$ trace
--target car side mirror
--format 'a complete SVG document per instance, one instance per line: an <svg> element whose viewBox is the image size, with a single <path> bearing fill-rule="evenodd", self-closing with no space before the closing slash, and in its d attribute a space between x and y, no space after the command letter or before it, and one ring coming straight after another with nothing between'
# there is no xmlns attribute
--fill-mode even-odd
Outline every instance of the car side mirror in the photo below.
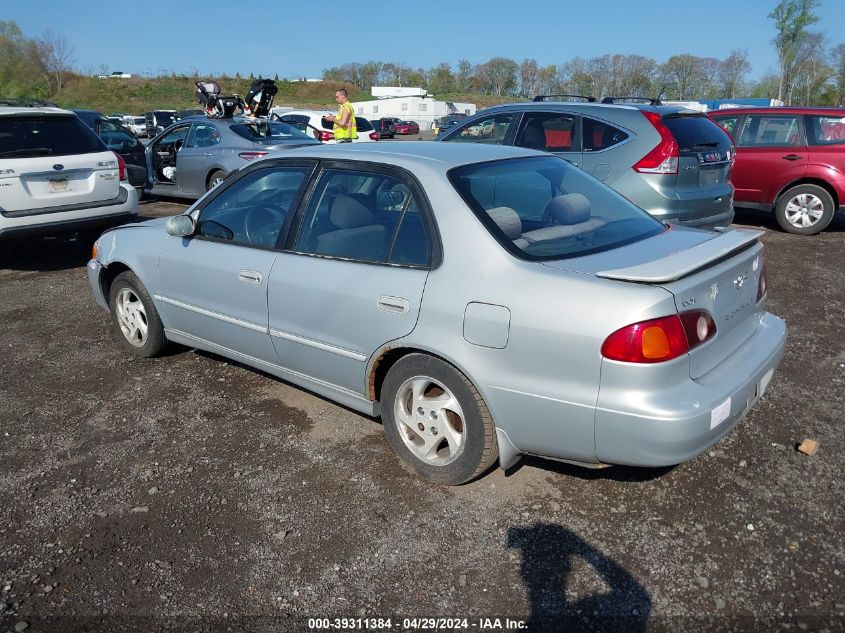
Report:
<svg viewBox="0 0 845 633"><path fill-rule="evenodd" d="M188 215L178 215L169 218L166 223L165 227L168 234L177 237L187 237L193 234L195 229L195 224L193 218Z"/></svg>

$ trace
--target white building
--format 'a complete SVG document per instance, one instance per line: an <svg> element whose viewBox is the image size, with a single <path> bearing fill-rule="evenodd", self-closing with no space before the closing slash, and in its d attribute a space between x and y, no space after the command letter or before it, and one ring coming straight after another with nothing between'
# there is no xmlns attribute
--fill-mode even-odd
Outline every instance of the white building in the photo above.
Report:
<svg viewBox="0 0 845 633"><path fill-rule="evenodd" d="M435 120L441 117L451 114L460 114L471 115L476 113L476 104L470 103L439 101L429 95L425 89L421 88L389 87L371 87L371 93L376 99L369 101L353 102L356 114L369 119L376 119L386 117L395 117L405 120L411 120L417 122L421 130L430 130Z"/></svg>

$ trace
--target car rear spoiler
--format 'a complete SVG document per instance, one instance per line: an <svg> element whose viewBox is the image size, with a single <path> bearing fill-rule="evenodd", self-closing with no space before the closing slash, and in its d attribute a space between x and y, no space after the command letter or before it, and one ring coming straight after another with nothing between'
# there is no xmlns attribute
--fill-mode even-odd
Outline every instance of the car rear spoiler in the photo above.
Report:
<svg viewBox="0 0 845 633"><path fill-rule="evenodd" d="M720 234L713 238L696 246L647 263L634 266L597 272L598 277L626 281L648 283L665 283L677 280L704 268L716 262L727 258L736 252L751 247L764 232L755 230L733 229Z"/></svg>

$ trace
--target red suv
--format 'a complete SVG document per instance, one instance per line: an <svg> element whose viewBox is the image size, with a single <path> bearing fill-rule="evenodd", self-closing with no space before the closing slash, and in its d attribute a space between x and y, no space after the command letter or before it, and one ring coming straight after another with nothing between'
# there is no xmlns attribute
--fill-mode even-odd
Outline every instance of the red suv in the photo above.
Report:
<svg viewBox="0 0 845 633"><path fill-rule="evenodd" d="M773 211L780 226L787 232L808 235L819 233L829 225L838 209L845 210L845 109L795 107L739 108L709 112L708 116L719 124L736 140L736 161L731 177L735 189L734 206Z"/></svg>

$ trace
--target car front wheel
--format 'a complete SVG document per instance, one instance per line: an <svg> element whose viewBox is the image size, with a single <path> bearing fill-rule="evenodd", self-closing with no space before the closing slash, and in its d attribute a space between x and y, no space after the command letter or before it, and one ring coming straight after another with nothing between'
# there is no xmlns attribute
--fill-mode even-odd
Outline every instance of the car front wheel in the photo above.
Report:
<svg viewBox="0 0 845 633"><path fill-rule="evenodd" d="M833 199L829 192L817 185L806 184L794 187L785 192L778 201L775 211L775 215L778 223L785 232L803 235L814 235L826 228L833 218L835 209Z"/></svg>
<svg viewBox="0 0 845 633"><path fill-rule="evenodd" d="M382 416L386 437L399 458L425 479L442 485L459 485L474 479L490 468L498 456L494 425L490 414L481 396L470 381L460 372L444 361L424 354L411 354L399 360L388 372L382 389Z"/></svg>
<svg viewBox="0 0 845 633"><path fill-rule="evenodd" d="M133 272L125 271L117 276L111 286L109 294L110 311L118 340L130 352L139 357L152 357L158 355L167 345L162 323L151 297L144 286Z"/></svg>

